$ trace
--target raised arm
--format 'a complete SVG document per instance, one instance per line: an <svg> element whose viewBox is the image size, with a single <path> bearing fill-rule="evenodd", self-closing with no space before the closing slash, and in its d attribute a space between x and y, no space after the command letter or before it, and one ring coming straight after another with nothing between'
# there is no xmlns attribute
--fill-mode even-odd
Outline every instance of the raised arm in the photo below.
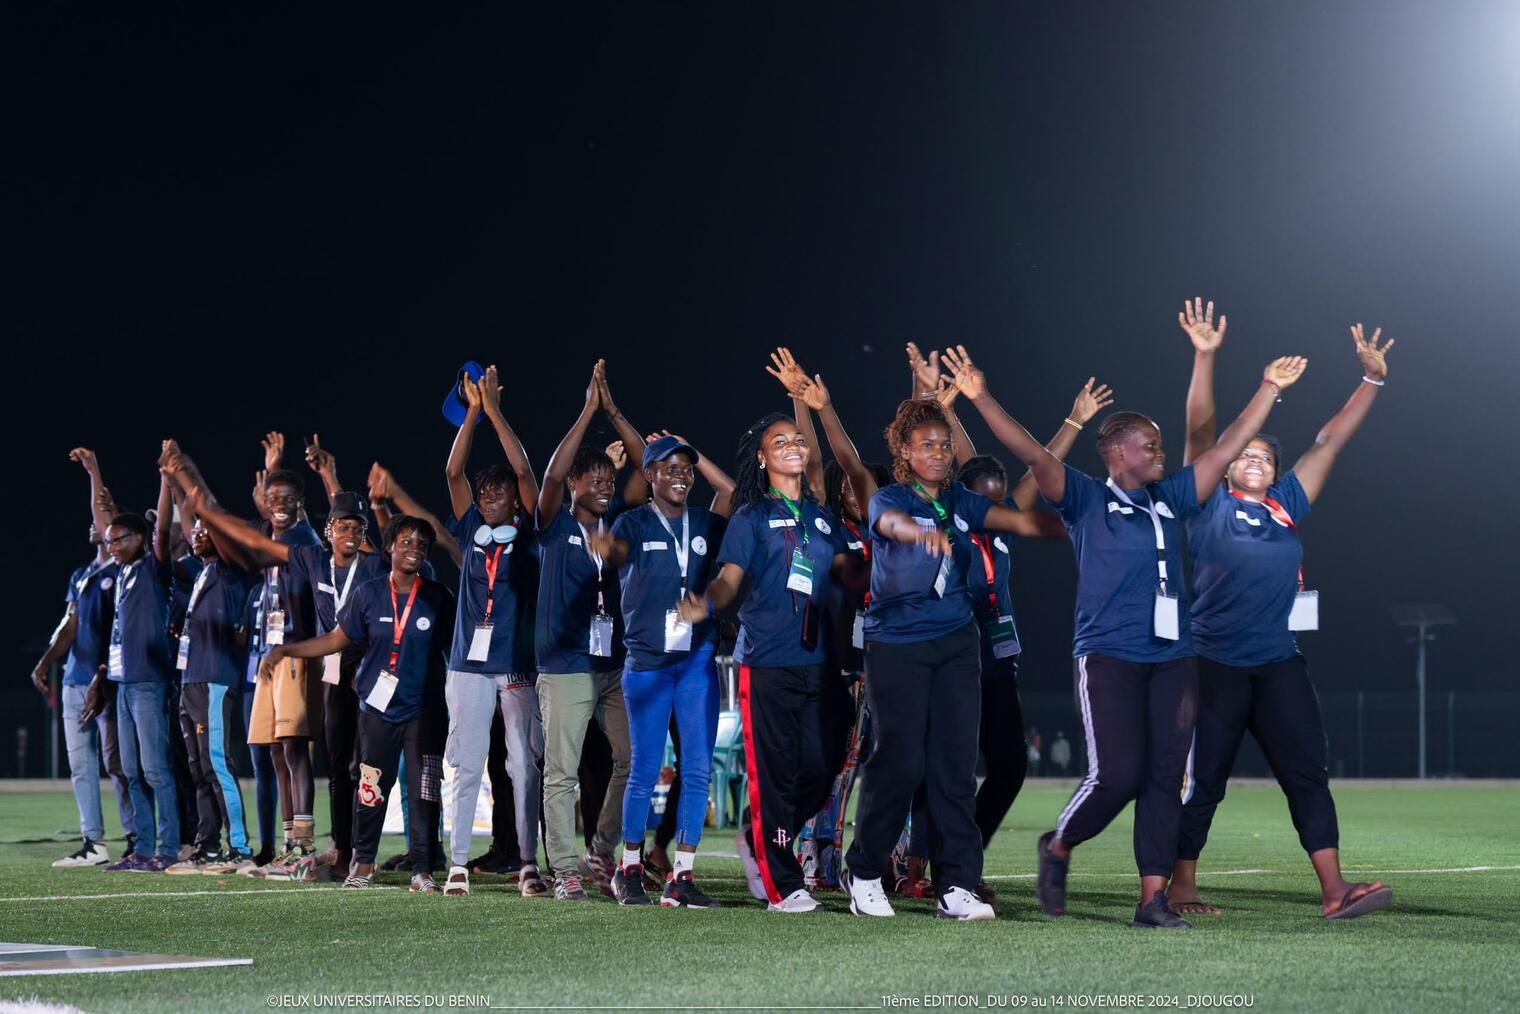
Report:
<svg viewBox="0 0 1520 1014"><path fill-rule="evenodd" d="M221 510L201 487L191 487L185 491L185 509L196 516L212 534L219 548L230 542L246 554L253 569L271 565L289 563L289 546L270 538L259 529Z"/></svg>
<svg viewBox="0 0 1520 1014"><path fill-rule="evenodd" d="M1350 328L1357 354L1364 371L1362 381L1342 408L1320 431L1313 446L1298 460L1293 469L1310 502L1316 500L1340 451L1359 427L1386 380L1387 370L1385 355L1393 346L1396 340L1390 339L1380 348L1378 344L1381 333L1381 328L1375 330L1370 339L1364 338L1363 324L1357 323Z"/></svg>
<svg viewBox="0 0 1520 1014"><path fill-rule="evenodd" d="M160 485L153 530L152 551L159 564L168 564L171 558L170 550L173 521L173 502L169 487L170 477L160 469Z"/></svg>
<svg viewBox="0 0 1520 1014"><path fill-rule="evenodd" d="M1036 440L996 402L987 389L985 376L972 362L963 345L946 351L943 361L955 384L977 409L1000 442L1030 469L1041 494L1050 502L1059 502L1064 498L1065 470L1060 460Z"/></svg>
<svg viewBox="0 0 1520 1014"><path fill-rule="evenodd" d="M623 497L625 504L636 505L644 503L649 498L649 487L637 457L644 444L639 432L623 414L614 401L610 391L604 359L598 376L601 406L610 421L622 444L626 455L633 457L633 469L624 486Z"/></svg>
<svg viewBox="0 0 1520 1014"><path fill-rule="evenodd" d="M816 375L802 387L800 396L808 407L819 414L832 451L849 481L859 504L866 505L877 491L875 477L862 461L852 441L848 436L832 404L831 396L820 375Z"/></svg>
<svg viewBox="0 0 1520 1014"><path fill-rule="evenodd" d="M69 455L70 459L79 463L86 471L90 484L90 502L92 515L101 538L105 538L106 531L115 512L115 504L103 482L97 459L93 451L82 446L72 450Z"/></svg>
<svg viewBox="0 0 1520 1014"><path fill-rule="evenodd" d="M1230 464L1262 428L1281 393L1301 376L1307 365L1305 357L1282 357L1270 363L1264 371L1262 383L1243 411L1220 436L1218 442L1194 460L1197 502L1203 504L1223 478Z"/></svg>
<svg viewBox="0 0 1520 1014"><path fill-rule="evenodd" d="M516 433L505 420L500 407L501 392L496 366L490 365L478 385L483 410L495 431L509 463L517 474L520 501L526 510L538 502L539 488L527 453Z"/></svg>
<svg viewBox="0 0 1520 1014"><path fill-rule="evenodd" d="M480 417L482 401L479 386L470 377L463 377L459 383L466 399L466 414L452 445L446 465L446 473L454 518L463 517L473 503L473 492L466 474L476 426Z"/></svg>
<svg viewBox="0 0 1520 1014"><path fill-rule="evenodd" d="M808 384L808 378L787 347L779 347L771 355L772 367L767 367L767 372L778 379L788 391L793 403L795 421L799 431L811 451L809 455L805 473L808 486L820 502L826 500L825 472L822 451L812 420L812 413L807 402L799 392Z"/></svg>
<svg viewBox="0 0 1520 1014"><path fill-rule="evenodd" d="M713 513L725 518L731 515L733 507L732 500L736 485L731 477L707 455L698 453L697 471L714 488L714 498L710 508ZM644 443L651 443L663 436L670 436L689 446L695 447L682 436L666 429L645 436Z"/></svg>
<svg viewBox="0 0 1520 1014"><path fill-rule="evenodd" d="M1216 428L1213 377L1215 353L1222 343L1227 326L1227 319L1222 313L1216 330L1213 322L1214 304L1212 300L1205 305L1199 296L1191 303L1184 301L1184 310L1178 314L1179 325L1189 337L1195 349L1194 365L1187 396L1184 464L1190 464L1215 444Z"/></svg>
<svg viewBox="0 0 1520 1014"><path fill-rule="evenodd" d="M1078 432L1099 412L1113 403L1113 395L1107 384L1094 386L1097 380L1091 376L1075 398L1071 413L1062 423L1055 435L1044 446L1057 459L1063 461L1074 445ZM1011 497L1020 511L1029 511L1039 497L1039 487L1032 470L1027 470L1012 490Z"/></svg>
<svg viewBox="0 0 1520 1014"><path fill-rule="evenodd" d="M435 530L434 548L443 550L456 565L461 565L463 557L460 544L438 518L419 503L403 488L390 472L376 461L372 466L368 479L368 493L371 503L391 502L404 514L425 519Z"/></svg>
<svg viewBox="0 0 1520 1014"><path fill-rule="evenodd" d="M538 494L536 506L536 527L542 528L552 520L564 502L567 477L577 452L584 440L592 420L601 405L600 388L597 377L604 364L604 360L598 360L593 369L593 374L586 390L583 408L569 431L556 448L547 465L543 485Z"/></svg>
<svg viewBox="0 0 1520 1014"><path fill-rule="evenodd" d="M976 448L958 415L953 409L953 405L960 392L958 388L946 380L942 380L940 389L932 395L940 402L951 424L953 456L957 466L964 466L969 460L977 455Z"/></svg>
<svg viewBox="0 0 1520 1014"><path fill-rule="evenodd" d="M336 471L335 457L327 450L320 446L319 435L314 433L305 450L306 463L320 478L330 506L337 493L342 490Z"/></svg>

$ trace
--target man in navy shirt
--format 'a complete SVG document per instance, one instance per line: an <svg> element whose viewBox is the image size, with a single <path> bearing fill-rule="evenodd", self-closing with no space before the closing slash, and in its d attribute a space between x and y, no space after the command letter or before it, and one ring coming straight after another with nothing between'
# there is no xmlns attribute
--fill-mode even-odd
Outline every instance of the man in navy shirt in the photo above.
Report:
<svg viewBox="0 0 1520 1014"><path fill-rule="evenodd" d="M99 775L102 755L117 796L119 820L129 836L127 852L131 851L133 825L130 788L122 771L119 754L114 699L93 722L81 722L86 695L100 665L106 663L106 648L112 624L114 582L118 569L102 548L102 536L93 521L90 526L90 542L98 548L94 560L72 572L66 596L66 611L31 676L40 692L49 694L48 673L53 663L66 658L60 691L64 733L83 841L80 849L52 863L54 867L102 866L111 860L105 846Z"/></svg>

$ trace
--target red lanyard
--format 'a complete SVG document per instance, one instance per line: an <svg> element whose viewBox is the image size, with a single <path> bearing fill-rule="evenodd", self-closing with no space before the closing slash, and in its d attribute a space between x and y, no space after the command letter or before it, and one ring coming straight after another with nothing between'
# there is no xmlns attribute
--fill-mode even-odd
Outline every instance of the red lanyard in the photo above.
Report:
<svg viewBox="0 0 1520 1014"><path fill-rule="evenodd" d="M983 561L988 587L988 594L989 602L995 616L999 615L996 591L994 564L989 546L990 544L988 537L984 535L972 535L971 538L980 550Z"/></svg>
<svg viewBox="0 0 1520 1014"><path fill-rule="evenodd" d="M1292 531L1296 531L1296 527L1290 515L1279 503L1269 497L1264 497L1259 501L1255 501L1234 490L1230 490L1230 495L1236 499L1248 502L1257 502L1266 509L1271 517L1278 523ZM1304 590L1303 570L1301 564L1298 570L1298 586L1300 590Z"/></svg>
<svg viewBox="0 0 1520 1014"><path fill-rule="evenodd" d="M494 554L487 554L484 566L487 578L487 600L483 624L490 625L492 612L494 604L494 589L499 563L505 549L505 546L496 546Z"/></svg>
<svg viewBox="0 0 1520 1014"><path fill-rule="evenodd" d="M390 594L393 610L393 643L389 660L388 671L395 675L403 634L415 601L421 581L420 576L415 576L407 601L405 611L398 616L397 612L398 606L396 588L393 576L389 580Z"/></svg>
<svg viewBox="0 0 1520 1014"><path fill-rule="evenodd" d="M849 521L845 520L844 525L861 545L863 557L869 565L871 557L871 544L868 538L863 537L859 529ZM868 587L864 596L863 603L868 606L871 601L871 593Z"/></svg>

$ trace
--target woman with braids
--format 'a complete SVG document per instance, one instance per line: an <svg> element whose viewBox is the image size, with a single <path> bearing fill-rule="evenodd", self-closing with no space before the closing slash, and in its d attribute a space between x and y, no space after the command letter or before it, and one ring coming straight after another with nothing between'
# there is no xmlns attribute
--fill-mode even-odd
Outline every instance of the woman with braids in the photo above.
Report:
<svg viewBox="0 0 1520 1014"><path fill-rule="evenodd" d="M1000 407L962 346L945 353L946 368L1000 441L1033 471L1042 496L1059 512L1072 540L1078 568L1074 683L1088 751L1088 773L1061 814L1057 827L1039 839L1037 893L1043 911L1054 917L1065 913L1065 883L1071 849L1100 833L1131 800L1136 800L1134 844L1142 891L1132 926L1174 929L1190 927L1169 905L1164 888L1175 861L1182 802L1179 794L1193 737L1198 681L1186 603L1182 595L1182 522L1210 497L1229 464L1259 429L1281 393L1301 376L1307 361L1290 356L1269 363L1256 394L1213 449L1170 477L1164 477L1165 457L1157 424L1137 412L1109 414L1098 431L1098 449L1109 471L1106 483L1063 464Z"/></svg>
<svg viewBox="0 0 1520 1014"><path fill-rule="evenodd" d="M443 746L448 718L444 698L444 679L455 611L454 598L446 586L419 574L436 537L432 525L420 518L397 514L387 526L383 547L391 562L389 573L356 587L338 618L338 627L320 637L273 646L263 662L261 675L270 678L283 657L315 659L337 654L354 645L364 645L364 654L354 677L354 686L361 703L358 729L360 774L354 801L353 864L343 886L367 889L372 883L385 812L385 799L395 784L400 759L404 754L410 806L408 813L413 892L438 893L432 873L439 856L433 832L440 815Z"/></svg>
<svg viewBox="0 0 1520 1014"><path fill-rule="evenodd" d="M875 729L875 746L868 761L844 883L851 896L852 913L886 917L894 914L881 882L916 788L923 782L939 848L934 858L939 917L986 921L996 914L972 892L981 881L982 847L975 819L977 728L979 723L981 651L966 575L974 563L971 535L994 531L1037 536L1058 532L1054 519L994 504L951 479L954 446L951 423L938 399L904 400L886 433L896 482L879 490L870 500L871 600L864 624L867 693Z"/></svg>
<svg viewBox="0 0 1520 1014"><path fill-rule="evenodd" d="M1293 631L1317 629L1317 592L1305 591L1298 529L1323 487L1337 455L1357 430L1387 379L1386 353L1395 342L1379 346L1380 329L1365 339L1361 323L1350 328L1363 373L1353 394L1289 471L1280 472L1280 450L1275 438L1258 433L1229 465L1224 483L1216 485L1188 529L1195 599L1191 624L1199 666L1199 706L1192 770L1183 809L1178 854L1167 894L1180 913L1218 915L1220 910L1200 899L1196 879L1197 862L1246 729L1251 729L1287 798L1291 819L1321 883L1323 916L1330 919L1354 918L1383 908L1393 893L1384 883L1347 883L1340 869L1336 809L1328 787L1326 734L1318 700ZM1196 299L1178 318L1197 350L1187 409L1187 461L1195 460L1214 446L1213 359L1227 329L1224 317L1213 327L1213 306Z"/></svg>

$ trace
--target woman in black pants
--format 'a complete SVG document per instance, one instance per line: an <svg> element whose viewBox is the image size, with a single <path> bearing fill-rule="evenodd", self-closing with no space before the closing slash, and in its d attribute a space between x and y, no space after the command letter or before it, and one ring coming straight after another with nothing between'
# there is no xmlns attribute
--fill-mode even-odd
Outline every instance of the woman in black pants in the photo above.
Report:
<svg viewBox="0 0 1520 1014"><path fill-rule="evenodd" d="M1363 373L1352 396L1320 432L1313 446L1287 471L1281 473L1277 441L1263 433L1249 442L1187 529L1194 566L1193 635L1199 659L1199 709L1192 772L1185 795L1178 855L1167 896L1179 913L1218 915L1220 910L1200 899L1196 881L1197 862L1246 729L1252 730L1287 798L1291 819L1321 883L1322 914L1329 919L1351 918L1381 909L1391 900L1392 890L1381 883L1347 883L1340 870L1337 815L1328 785L1326 733L1316 694L1293 632L1318 628L1317 593L1305 589L1298 527L1323 487L1337 455L1358 428L1387 378L1385 354L1394 341L1379 347L1380 330L1365 340L1361 323L1350 328ZM1187 408L1188 461L1214 445L1213 358L1226 330L1223 317L1215 329L1211 305L1193 304L1178 319L1197 349Z"/></svg>

